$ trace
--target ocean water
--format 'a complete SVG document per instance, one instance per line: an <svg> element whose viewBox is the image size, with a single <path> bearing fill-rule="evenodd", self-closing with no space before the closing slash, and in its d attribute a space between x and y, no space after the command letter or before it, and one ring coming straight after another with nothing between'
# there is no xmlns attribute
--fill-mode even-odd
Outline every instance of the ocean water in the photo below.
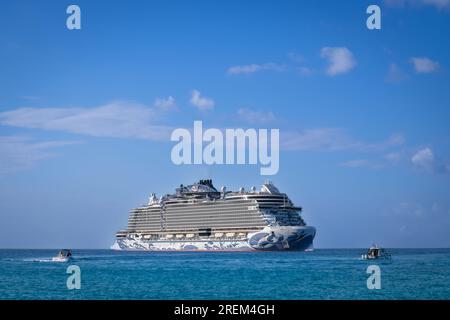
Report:
<svg viewBox="0 0 450 320"><path fill-rule="evenodd" d="M58 250L0 250L0 299L450 299L450 249L388 249L392 256L391 261L366 261L359 259L364 249L318 249L312 252L121 252L107 250L73 250L74 260L68 263L55 263L50 260ZM381 289L368 290L366 267L376 263L381 269ZM81 290L68 290L66 283L68 276L66 270L69 265L78 265L81 271Z"/></svg>

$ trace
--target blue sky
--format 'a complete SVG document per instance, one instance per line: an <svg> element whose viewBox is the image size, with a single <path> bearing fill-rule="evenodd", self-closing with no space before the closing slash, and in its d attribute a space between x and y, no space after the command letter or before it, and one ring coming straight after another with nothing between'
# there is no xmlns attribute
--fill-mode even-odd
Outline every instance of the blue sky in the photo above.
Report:
<svg viewBox="0 0 450 320"><path fill-rule="evenodd" d="M390 247L450 247L450 211L450 68L450 0L390 0L386 1L206 1L1 1L0 20L0 248L106 248L113 243L115 230L125 227L129 209L145 202L150 191L160 195L174 190L176 186L207 178L233 189L260 184L266 179L255 165L174 165L169 157L173 144L167 135L174 128L192 128L194 120L202 120L206 128L280 128L280 170L271 180L297 204L303 206L305 220L318 229L315 247L365 247L374 242ZM66 29L66 7L73 3L81 7L82 30ZM379 4L382 16L382 30L368 30L366 9L369 4Z"/></svg>

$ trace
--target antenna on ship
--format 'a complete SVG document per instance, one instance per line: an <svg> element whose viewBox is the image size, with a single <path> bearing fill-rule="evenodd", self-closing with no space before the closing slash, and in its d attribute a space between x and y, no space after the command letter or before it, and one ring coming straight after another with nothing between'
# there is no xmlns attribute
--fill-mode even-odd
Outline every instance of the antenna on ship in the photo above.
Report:
<svg viewBox="0 0 450 320"><path fill-rule="evenodd" d="M224 199L226 194L226 187L224 186L221 187L222 198Z"/></svg>
<svg viewBox="0 0 450 320"><path fill-rule="evenodd" d="M148 205L152 204L156 201L156 197L155 193L151 193L149 197L148 204Z"/></svg>

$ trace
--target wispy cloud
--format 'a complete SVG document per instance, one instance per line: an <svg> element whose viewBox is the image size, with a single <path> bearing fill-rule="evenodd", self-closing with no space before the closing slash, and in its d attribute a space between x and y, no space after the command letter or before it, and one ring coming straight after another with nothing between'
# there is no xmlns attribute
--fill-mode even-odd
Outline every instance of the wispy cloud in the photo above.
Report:
<svg viewBox="0 0 450 320"><path fill-rule="evenodd" d="M36 141L27 137L19 136L0 136L0 175L28 169L30 169L36 165L39 161L53 157L58 154L53 151L60 147L81 143L78 141Z"/></svg>
<svg viewBox="0 0 450 320"><path fill-rule="evenodd" d="M422 3L427 5L431 5L439 9L449 9L450 7L450 0L421 0Z"/></svg>
<svg viewBox="0 0 450 320"><path fill-rule="evenodd" d="M384 149L395 149L385 154L380 157L381 153L374 150L373 154L376 156L369 159L355 159L341 163L339 166L351 168L364 167L372 169L386 168L400 165L404 165L405 167L412 166L418 170L426 173L439 174L443 174L450 173L450 162L447 162L437 159L432 149L428 147L417 149L413 149L405 147L398 148L386 141L379 145L385 145ZM357 147L354 151L368 151L367 147L363 146L363 147Z"/></svg>
<svg viewBox="0 0 450 320"><path fill-rule="evenodd" d="M347 168L357 168L380 169L390 167L399 163L401 151L405 142L403 135L399 134L393 134L385 140L374 142L369 142L354 138L343 129L339 128L315 128L305 130L301 132L281 132L281 138L280 145L282 149L290 151L323 152L339 152L343 154L352 155L357 158L342 162L336 165Z"/></svg>
<svg viewBox="0 0 450 320"><path fill-rule="evenodd" d="M339 164L339 166L349 168L365 168L375 170L383 169L387 167L388 165L387 163L379 160L358 159L354 159L354 160L347 161Z"/></svg>
<svg viewBox="0 0 450 320"><path fill-rule="evenodd" d="M214 108L215 104L214 100L210 98L201 96L201 93L197 90L193 90L191 93L191 97L190 102L193 106L197 107L200 111L210 110Z"/></svg>
<svg viewBox="0 0 450 320"><path fill-rule="evenodd" d="M439 68L439 63L432 60L426 57L415 57L411 58L411 60L412 65L413 63L414 70L418 73L431 73L436 72Z"/></svg>
<svg viewBox="0 0 450 320"><path fill-rule="evenodd" d="M417 150L411 157L411 163L418 169L426 172L439 174L450 173L450 163L438 160L435 155L432 149L428 147Z"/></svg>
<svg viewBox="0 0 450 320"><path fill-rule="evenodd" d="M373 152L382 152L387 150L388 149L401 146L405 144L406 141L403 135L398 133L396 133L391 135L385 140L380 142L372 143L361 143L361 147L364 151Z"/></svg>
<svg viewBox="0 0 450 320"><path fill-rule="evenodd" d="M386 168L399 165L405 157L406 151L404 146L405 140L403 136L399 134L393 134L386 140L376 143L362 143L353 150L367 155L369 152L372 156L367 159L354 159L341 163L340 166L350 168L358 168L363 167L371 169L377 169Z"/></svg>
<svg viewBox="0 0 450 320"><path fill-rule="evenodd" d="M428 6L432 6L439 10L450 9L450 0L384 0L385 4L392 7L404 7L409 6L413 7Z"/></svg>
<svg viewBox="0 0 450 320"><path fill-rule="evenodd" d="M153 109L141 104L125 102L115 102L97 107L89 108L22 108L11 111L0 112L0 124L10 126L25 128L32 128L81 134L98 137L135 138L154 140L158 141L167 140L170 135L170 128L165 126L156 125L155 123L158 117L158 113Z"/></svg>
<svg viewBox="0 0 450 320"><path fill-rule="evenodd" d="M314 128L312 129L307 129L301 132L285 132L282 136L282 146L288 150L298 150L329 151L354 150L365 152L383 152L389 149L403 145L406 142L402 134L393 134L385 140L380 142L366 142L356 139L351 136L343 128Z"/></svg>
<svg viewBox="0 0 450 320"><path fill-rule="evenodd" d="M371 164L368 160L362 159L354 159L356 160L352 160L341 163L340 166L352 168L364 167L371 166Z"/></svg>
<svg viewBox="0 0 450 320"><path fill-rule="evenodd" d="M166 98L159 98L155 99L154 106L156 108L163 111L168 111L175 110L176 108L176 104L175 99L171 96L170 96Z"/></svg>
<svg viewBox="0 0 450 320"><path fill-rule="evenodd" d="M301 66L301 67L296 68L296 71L299 75L306 76L312 75L314 72L314 70L308 67Z"/></svg>
<svg viewBox="0 0 450 320"><path fill-rule="evenodd" d="M264 124L272 122L275 120L275 115L271 112L269 112L257 111L245 108L240 108L237 113L239 119L240 119L251 124Z"/></svg>
<svg viewBox="0 0 450 320"><path fill-rule="evenodd" d="M399 151L395 152L392 152L385 154L383 158L389 162L390 163L394 163L392 164L398 163L402 160L404 156L403 152Z"/></svg>
<svg viewBox="0 0 450 320"><path fill-rule="evenodd" d="M296 63L303 63L305 60L304 56L296 52L290 51L287 55L289 59Z"/></svg>
<svg viewBox="0 0 450 320"><path fill-rule="evenodd" d="M335 76L341 74L347 73L356 66L356 61L351 51L345 47L325 47L321 49L321 57L328 61L328 66L326 72L329 76Z"/></svg>
<svg viewBox="0 0 450 320"><path fill-rule="evenodd" d="M263 64L251 64L247 65L235 66L228 68L227 73L232 75L243 74L249 74L258 72L263 71L281 71L285 70L285 66L274 63L265 63Z"/></svg>
<svg viewBox="0 0 450 320"><path fill-rule="evenodd" d="M355 140L346 133L345 130L338 128L316 128L312 129L307 129L301 132L287 132L282 134L281 146L286 150L319 151L335 151L355 148L361 146L361 143Z"/></svg>
<svg viewBox="0 0 450 320"><path fill-rule="evenodd" d="M425 148L418 151L412 156L411 161L415 166L424 169L429 170L433 167L434 161L434 155L431 149L429 148Z"/></svg>

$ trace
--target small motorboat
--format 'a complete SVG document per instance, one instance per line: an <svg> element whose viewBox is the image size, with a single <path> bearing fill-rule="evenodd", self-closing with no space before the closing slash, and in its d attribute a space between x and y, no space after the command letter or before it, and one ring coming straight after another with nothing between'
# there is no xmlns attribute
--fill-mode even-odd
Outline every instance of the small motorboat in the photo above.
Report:
<svg viewBox="0 0 450 320"><path fill-rule="evenodd" d="M52 258L52 262L67 262L71 260L72 258L72 254L71 250L66 249L59 251L59 252L57 256Z"/></svg>
<svg viewBox="0 0 450 320"><path fill-rule="evenodd" d="M391 255L383 248L380 247L376 245L372 245L368 250L367 253L362 255L361 258L364 260L385 259L391 259Z"/></svg>

